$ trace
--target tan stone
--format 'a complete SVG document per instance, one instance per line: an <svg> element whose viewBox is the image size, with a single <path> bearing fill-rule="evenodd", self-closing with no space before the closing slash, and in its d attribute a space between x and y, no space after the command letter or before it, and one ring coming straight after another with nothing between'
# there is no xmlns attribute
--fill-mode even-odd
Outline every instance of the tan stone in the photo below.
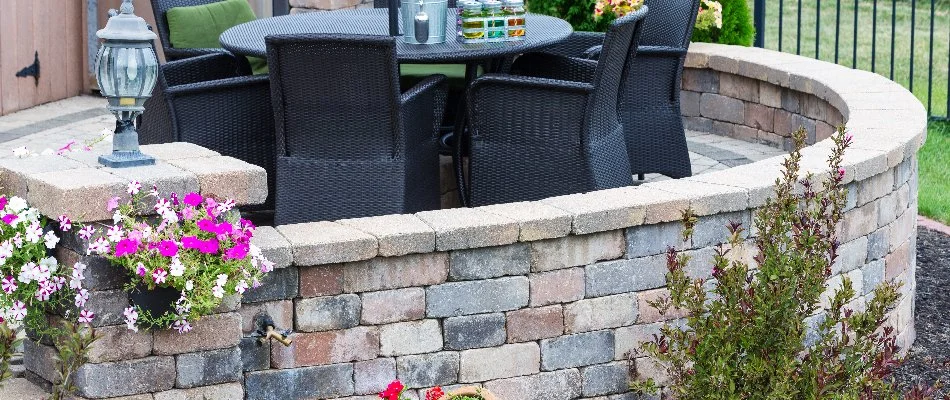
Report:
<svg viewBox="0 0 950 400"><path fill-rule="evenodd" d="M302 297L306 297L331 296L343 293L343 283L344 269L342 264L330 264L324 265L299 267L299 283L300 287L299 294Z"/></svg>
<svg viewBox="0 0 950 400"><path fill-rule="evenodd" d="M585 277L583 268L572 268L532 274L529 276L530 288L530 306L537 307L559 303L565 303L583 299L585 294Z"/></svg>
<svg viewBox="0 0 950 400"><path fill-rule="evenodd" d="M324 365L373 359L377 357L379 350L379 331L374 327L355 327L355 328L337 331L306 333L295 333L291 338L295 341L288 347L277 345L271 347L272 368L294 368L306 366Z"/></svg>
<svg viewBox="0 0 950 400"><path fill-rule="evenodd" d="M242 336L241 331L241 316L237 313L225 313L203 317L192 324L193 330L185 335L171 329L154 331L154 342L153 353L157 355L168 355L218 349L237 346Z"/></svg>
<svg viewBox="0 0 950 400"><path fill-rule="evenodd" d="M558 305L544 307L536 308L530 308L509 312L506 315L507 319L506 323L507 341L511 343L531 341L560 336L564 331L562 306Z"/></svg>

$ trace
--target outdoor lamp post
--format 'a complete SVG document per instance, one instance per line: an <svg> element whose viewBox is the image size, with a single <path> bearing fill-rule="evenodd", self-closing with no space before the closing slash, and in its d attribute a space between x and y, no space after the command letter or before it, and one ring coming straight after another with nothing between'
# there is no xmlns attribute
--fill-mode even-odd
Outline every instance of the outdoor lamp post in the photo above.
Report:
<svg viewBox="0 0 950 400"><path fill-rule="evenodd" d="M112 154L99 156L99 163L112 168L120 168L154 164L154 158L141 153L139 149L138 134L134 125L135 118L144 111L143 103L149 97L156 82L158 63L152 44L156 36L148 27L145 20L133 14L132 0L124 0L118 13L110 17L105 28L97 32L97 37L103 40L98 52L96 64L96 75L102 95L108 98L109 104L108 108L117 118Z"/></svg>

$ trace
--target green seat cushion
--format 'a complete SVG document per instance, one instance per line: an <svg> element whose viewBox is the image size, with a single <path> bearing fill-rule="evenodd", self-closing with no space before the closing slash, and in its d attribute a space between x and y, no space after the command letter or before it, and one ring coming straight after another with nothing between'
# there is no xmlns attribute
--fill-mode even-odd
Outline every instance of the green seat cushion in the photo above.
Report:
<svg viewBox="0 0 950 400"><path fill-rule="evenodd" d="M239 24L255 20L256 16L246 0L225 0L203 5L171 8L166 13L169 31L169 40L173 48L220 48L219 36L226 30ZM266 60L253 57L247 57L255 74L267 72Z"/></svg>

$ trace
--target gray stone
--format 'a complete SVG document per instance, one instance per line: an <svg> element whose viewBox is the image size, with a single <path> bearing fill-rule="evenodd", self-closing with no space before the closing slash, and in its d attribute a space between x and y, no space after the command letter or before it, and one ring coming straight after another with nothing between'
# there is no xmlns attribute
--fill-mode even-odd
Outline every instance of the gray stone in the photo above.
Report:
<svg viewBox="0 0 950 400"><path fill-rule="evenodd" d="M88 354L89 362L93 363L108 362L145 357L151 354L153 346L153 336L151 331L142 329L136 332L128 329L125 324L95 328L96 341L90 346Z"/></svg>
<svg viewBox="0 0 950 400"><path fill-rule="evenodd" d="M532 272L540 272L586 265L597 261L615 259L621 257L624 251L624 238L620 230L583 235L573 235L555 239L531 242L532 258Z"/></svg>
<svg viewBox="0 0 950 400"><path fill-rule="evenodd" d="M438 321L433 319L399 323L380 326L380 356L391 356L424 353L441 350L443 343L442 333Z"/></svg>
<svg viewBox="0 0 950 400"><path fill-rule="evenodd" d="M440 352L435 353L416 355L410 355L397 358L397 376L408 388L421 388L452 384L457 382L459 367L459 354L455 352Z"/></svg>
<svg viewBox="0 0 950 400"><path fill-rule="evenodd" d="M749 211L740 211L736 212L724 213L701 217L698 220L693 232L692 243L692 248L700 248L712 246L728 241L729 233L727 225L733 222L737 222L741 223L744 231L740 237L744 239L748 237L748 233L751 223L751 215Z"/></svg>
<svg viewBox="0 0 950 400"><path fill-rule="evenodd" d="M662 287L666 285L665 276L668 271L666 255L657 255L625 260L609 261L590 265L585 267L586 285L586 298L597 297L621 293L634 292Z"/></svg>
<svg viewBox="0 0 950 400"><path fill-rule="evenodd" d="M307 266L364 260L372 258L378 254L378 241L374 236L349 226L327 221L284 225L275 228L291 243L294 257L294 265Z"/></svg>
<svg viewBox="0 0 950 400"><path fill-rule="evenodd" d="M868 243L866 261L867 262L884 258L888 253L889 247L889 231L888 227L883 227L867 235Z"/></svg>
<svg viewBox="0 0 950 400"><path fill-rule="evenodd" d="M262 343L256 338L255 337L242 338L240 345L242 364L242 370L245 372L264 370L270 368L271 341L266 341Z"/></svg>
<svg viewBox="0 0 950 400"><path fill-rule="evenodd" d="M355 294L345 294L341 296L309 298L295 300L295 326L298 331L308 332L325 331L349 328L359 325L360 319L361 302L359 296Z"/></svg>
<svg viewBox="0 0 950 400"><path fill-rule="evenodd" d="M242 302L249 303L277 300L292 299L298 295L299 285L299 270L295 267L288 267L286 268L276 269L267 274L262 278L260 287L250 289L243 294Z"/></svg>
<svg viewBox="0 0 950 400"><path fill-rule="evenodd" d="M612 331L597 331L541 340L541 370L547 371L598 364L611 361L614 356L614 335Z"/></svg>
<svg viewBox="0 0 950 400"><path fill-rule="evenodd" d="M728 97L710 93L702 93L700 103L700 112L702 116L716 120L730 122L740 124L744 123L744 103L740 100L735 99Z"/></svg>
<svg viewBox="0 0 950 400"><path fill-rule="evenodd" d="M864 293L858 293L858 295L871 293L879 285L884 281L885 275L885 259L879 259L870 262L862 268L863 279L862 286Z"/></svg>
<svg viewBox="0 0 950 400"><path fill-rule="evenodd" d="M447 317L483 313L507 311L518 309L528 305L529 297L529 283L527 277L521 276L488 280L457 282L453 282L432 286L426 289L427 308L426 312L428 317Z"/></svg>
<svg viewBox="0 0 950 400"><path fill-rule="evenodd" d="M90 311L94 312L95 316L92 323L94 327L123 324L124 320L123 312L129 305L128 295L125 291L121 290L93 291L89 293L89 298L86 303L85 308Z"/></svg>
<svg viewBox="0 0 950 400"><path fill-rule="evenodd" d="M74 377L79 396L94 398L103 398L125 396L143 393L165 391L172 388L176 377L176 371L174 357L168 356L154 356L134 360L95 364L86 364L79 368Z"/></svg>
<svg viewBox="0 0 950 400"><path fill-rule="evenodd" d="M540 351L538 344L534 342L527 343L511 344L498 347L478 349L462 351L460 355L460 368L459 377L460 382L478 382L539 373Z"/></svg>
<svg viewBox="0 0 950 400"><path fill-rule="evenodd" d="M588 332L603 329L632 325L636 322L639 315L638 297L636 293L625 293L615 295L581 300L564 306L564 324L566 333Z"/></svg>
<svg viewBox="0 0 950 400"><path fill-rule="evenodd" d="M293 257L290 242L279 233L275 228L268 226L259 226L255 231L251 243L259 247L262 253L269 261L273 262L275 268L282 268L293 264Z"/></svg>
<svg viewBox="0 0 950 400"><path fill-rule="evenodd" d="M324 399L348 396L354 394L353 371L353 364L347 363L322 366L251 372L245 375L246 400L278 400L319 398Z"/></svg>
<svg viewBox="0 0 950 400"><path fill-rule="evenodd" d="M396 379L396 362L394 358L379 358L377 359L359 362L354 363L354 388L355 394L376 394L384 391L389 383Z"/></svg>
<svg viewBox="0 0 950 400"><path fill-rule="evenodd" d="M685 68L683 72L683 80L682 84L683 90L686 90L705 93L718 93L719 85L719 72L704 68L700 69L692 68Z"/></svg>
<svg viewBox="0 0 950 400"><path fill-rule="evenodd" d="M820 334L819 330L820 326L824 321L826 317L825 313L820 313L805 318L804 323L806 331L804 342L805 346L813 346L820 338Z"/></svg>
<svg viewBox="0 0 950 400"><path fill-rule="evenodd" d="M582 381L579 371L575 369L568 369L552 372L544 372L534 375L504 379L487 382L484 387L500 399L535 400L572 400L580 398L582 394Z"/></svg>
<svg viewBox="0 0 950 400"><path fill-rule="evenodd" d="M451 251L450 259L449 280L462 280L485 279L511 275L520 275L527 274L530 268L531 254L529 246L524 243L517 243L503 246Z"/></svg>
<svg viewBox="0 0 950 400"><path fill-rule="evenodd" d="M631 227L626 230L626 238L627 248L625 257L630 258L634 258L652 255L664 254L667 250L669 246L674 246L681 250L689 247L688 243L684 243L682 239L682 224L678 222L664 223Z"/></svg>
<svg viewBox="0 0 950 400"><path fill-rule="evenodd" d="M177 371L176 388L187 388L239 381L242 376L242 368L241 351L239 347L233 347L228 349L224 349L176 355Z"/></svg>
<svg viewBox="0 0 950 400"><path fill-rule="evenodd" d="M849 272L864 265L868 252L868 238L863 236L849 242L841 244L838 249L838 257L832 267L832 274L836 274L844 272Z"/></svg>
<svg viewBox="0 0 950 400"><path fill-rule="evenodd" d="M495 214L472 208L457 208L422 212L414 214L436 231L436 250L443 251L468 248L495 246L513 243L518 241L520 227L517 221Z"/></svg>
<svg viewBox="0 0 950 400"><path fill-rule="evenodd" d="M616 362L612 363L591 366L582 369L583 393L584 396L597 396L621 393L628 390L628 383L630 379L628 372L628 367L626 362Z"/></svg>
<svg viewBox="0 0 950 400"><path fill-rule="evenodd" d="M506 332L505 328L506 320L504 314L481 314L477 315L446 318L443 323L445 349L450 350L459 350L498 346L504 343L506 339Z"/></svg>
<svg viewBox="0 0 950 400"><path fill-rule="evenodd" d="M362 302L361 317L361 324L368 325L373 325L421 319L425 317L425 290L419 286L410 288L363 293L361 297Z"/></svg>
<svg viewBox="0 0 950 400"><path fill-rule="evenodd" d="M26 370L34 373L46 381L53 383L58 383L61 379L59 375L57 364L55 360L58 355L58 353L54 347L41 344L26 338L23 342L23 363Z"/></svg>
<svg viewBox="0 0 950 400"><path fill-rule="evenodd" d="M915 166L911 158L907 158L899 164L893 169L894 173L894 186L893 186L895 190L909 180L911 176L915 170Z"/></svg>
<svg viewBox="0 0 950 400"><path fill-rule="evenodd" d="M244 388L242 383L237 382L200 387L188 389L179 389L156 393L154 395L154 400L196 400L219 399L244 399ZM139 400L137 399L121 398L116 400ZM152 398L150 397L140 400L147 400Z"/></svg>
<svg viewBox="0 0 950 400"><path fill-rule="evenodd" d="M57 258L62 265L71 268L76 262L80 262L86 265L86 269L84 272L83 288L92 291L98 291L122 288L128 279L124 269L113 266L109 260L102 256L79 256L85 253L84 249L79 250L79 253L64 247L57 248ZM63 235L64 237L74 235Z"/></svg>
<svg viewBox="0 0 950 400"><path fill-rule="evenodd" d="M435 231L414 215L387 215L343 220L336 221L340 224L350 226L370 234L377 238L379 247L379 255L384 257L397 256L413 253L421 253L432 252L435 248Z"/></svg>

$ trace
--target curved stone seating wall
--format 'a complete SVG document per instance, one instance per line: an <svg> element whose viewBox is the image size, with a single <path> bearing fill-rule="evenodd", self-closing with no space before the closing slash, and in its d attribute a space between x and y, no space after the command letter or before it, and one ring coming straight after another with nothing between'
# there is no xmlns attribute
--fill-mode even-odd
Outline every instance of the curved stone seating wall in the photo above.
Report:
<svg viewBox="0 0 950 400"><path fill-rule="evenodd" d="M260 287L198 324L186 337L168 331L131 333L116 325L126 301L124 293L105 283L91 296L103 339L76 381L82 395L93 399L133 395L132 399L226 398L269 399L374 399L390 380L399 378L412 389L467 384L483 385L502 399L620 399L627 388L629 351L657 333L665 318L646 303L664 294L665 247L676 244L694 254L690 275L709 276L712 248L724 238L724 224L733 219L749 224L754 210L771 194L771 185L780 174L780 157L683 179L521 203L261 228L255 241L279 266ZM850 198L839 235L842 246L830 285L849 275L861 297L853 302L858 307L876 283L888 278L903 282L903 297L887 323L897 328L899 345L907 347L914 341L913 308L917 197L916 152L926 136L926 113L911 93L879 76L805 58L753 48L694 44L687 59L683 99L687 125L701 130L784 146L789 131L801 123L811 128L817 143L803 151L802 172L825 173L830 127L846 119L855 140L844 161ZM281 328L294 328L294 343L289 349L274 343L259 348L251 336L255 314L268 313ZM26 358L28 372L51 380L47 345L28 343ZM688 206L701 215L692 242L679 243L679 215ZM84 256L98 282L112 282L103 260ZM75 260L81 247L65 239L60 258ZM644 359L634 359L640 372L658 377L658 367Z"/></svg>

